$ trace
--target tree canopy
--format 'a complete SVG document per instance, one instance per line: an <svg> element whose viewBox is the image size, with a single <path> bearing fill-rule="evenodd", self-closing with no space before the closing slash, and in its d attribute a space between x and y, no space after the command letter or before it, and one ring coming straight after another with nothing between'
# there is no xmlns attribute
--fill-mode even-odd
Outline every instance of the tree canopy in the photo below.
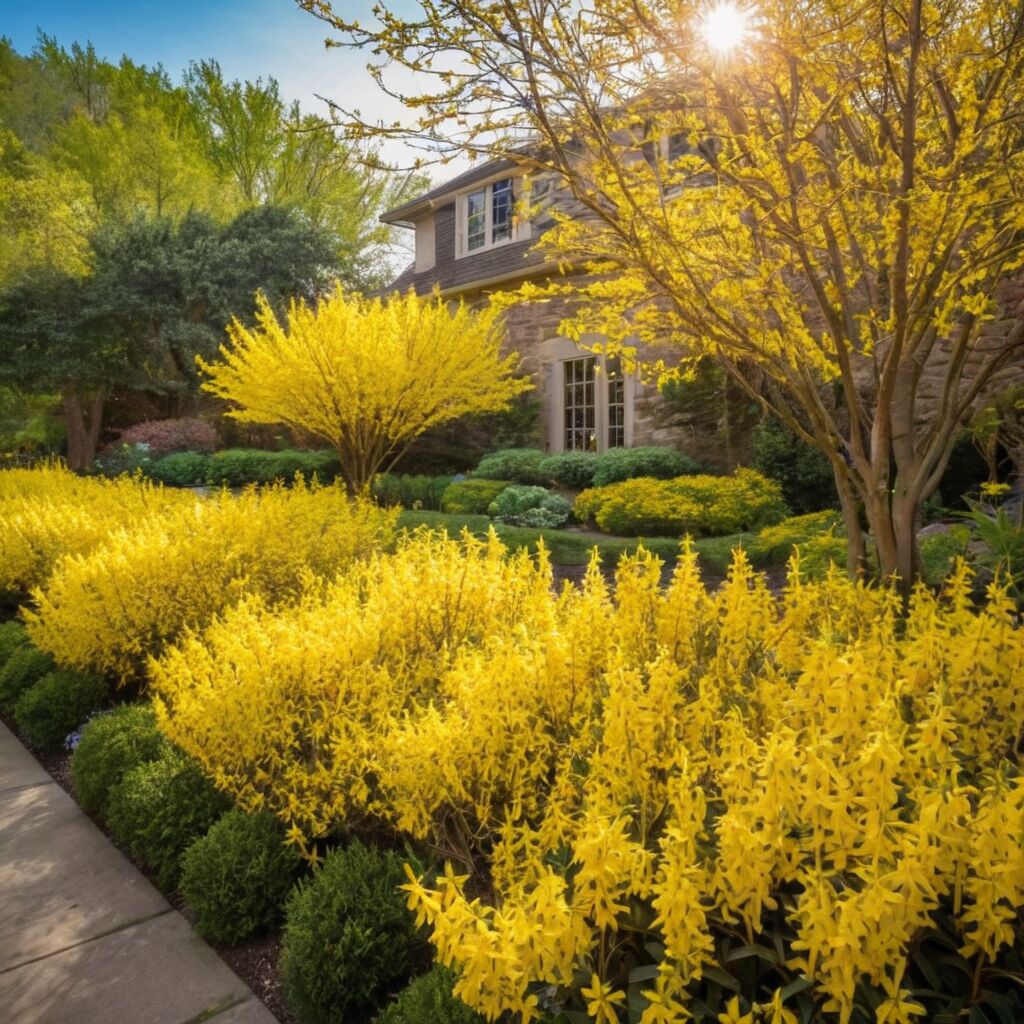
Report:
<svg viewBox="0 0 1024 1024"><path fill-rule="evenodd" d="M1020 362L1024 317L1021 291L1012 287L1024 255L1024 6L1013 0L870 0L855 7L829 0L767 0L756 5L728 53L710 46L705 33L708 6L695 0L601 0L583 7L571 0L434 0L411 16L382 3L371 25L356 26L319 0L302 5L375 54L374 73L387 88L389 67L415 72L416 89L400 94L411 114L406 124L379 127L342 115L351 130L370 138L402 137L435 153L463 152L510 159L562 188L567 201L551 210L557 224L539 242L564 264L591 271L555 284L579 303L563 330L572 337L598 331L630 352L638 341L669 345L662 374L710 353L756 398L829 457L843 503L853 565L865 554L860 515L865 514L882 573L911 581L917 572L915 517L937 484L957 436L1002 368Z"/></svg>

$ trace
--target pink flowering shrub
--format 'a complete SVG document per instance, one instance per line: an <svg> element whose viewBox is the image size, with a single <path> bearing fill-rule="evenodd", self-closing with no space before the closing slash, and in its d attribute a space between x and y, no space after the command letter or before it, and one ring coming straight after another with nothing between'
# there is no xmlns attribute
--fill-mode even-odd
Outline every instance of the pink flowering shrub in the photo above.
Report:
<svg viewBox="0 0 1024 1024"><path fill-rule="evenodd" d="M174 452L185 451L211 452L216 448L217 432L209 422L198 418L181 418L142 422L122 431L115 446L130 445L146 445L152 455L158 456Z"/></svg>

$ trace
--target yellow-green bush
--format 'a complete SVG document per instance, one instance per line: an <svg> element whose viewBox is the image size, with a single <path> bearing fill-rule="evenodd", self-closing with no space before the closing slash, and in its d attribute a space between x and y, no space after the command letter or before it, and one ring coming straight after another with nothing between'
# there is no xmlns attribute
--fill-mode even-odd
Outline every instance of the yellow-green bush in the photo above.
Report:
<svg viewBox="0 0 1024 1024"><path fill-rule="evenodd" d="M396 513L365 503L353 505L339 486L323 487L296 482L291 488L278 485L236 496L224 492L209 498L195 498L147 521L117 530L88 554L65 556L45 585L34 592L34 609L24 612L30 638L63 666L109 675L123 683L141 677L147 659L188 627L199 627L247 593L258 593L272 603L296 597L307 573L330 575L345 564L372 551L391 536Z"/></svg>
<svg viewBox="0 0 1024 1024"><path fill-rule="evenodd" d="M731 476L692 475L666 480L639 478L585 490L576 499L573 512L580 521L593 521L603 531L625 535L676 536L721 535L755 529L780 521L788 511L777 483L752 470L741 469Z"/></svg>
<svg viewBox="0 0 1024 1024"><path fill-rule="evenodd" d="M273 810L301 845L343 823L369 819L448 851L449 866L436 882L410 879L409 902L430 927L440 962L457 970L456 995L488 1016L569 1012L577 1019L612 1024L629 1000L639 1024L666 1024L695 1015L737 1022L813 1020L844 1024L856 1015L905 1024L916 1014L930 1020L991 999L1013 1016L1022 1006L1012 982L1017 915L1024 902L1024 784L1018 754L1024 719L1024 639L1005 593L993 589L984 608L971 606L969 572L960 566L940 596L918 588L905 615L898 595L830 573L812 583L795 576L778 600L738 552L727 582L712 595L703 588L693 552L684 550L669 588L660 587L661 563L645 553L620 561L614 599L595 562L581 586L554 593L546 558L506 557L499 542L454 541L421 534L281 609L251 598L165 654L153 671L160 725L247 808Z"/></svg>
<svg viewBox="0 0 1024 1024"><path fill-rule="evenodd" d="M104 541L115 530L145 523L168 510L182 506L186 496L150 483L126 477L110 480L93 477L81 477L54 463L37 468L0 471L0 588L24 597L35 587L44 583L59 558L67 554L85 554Z"/></svg>

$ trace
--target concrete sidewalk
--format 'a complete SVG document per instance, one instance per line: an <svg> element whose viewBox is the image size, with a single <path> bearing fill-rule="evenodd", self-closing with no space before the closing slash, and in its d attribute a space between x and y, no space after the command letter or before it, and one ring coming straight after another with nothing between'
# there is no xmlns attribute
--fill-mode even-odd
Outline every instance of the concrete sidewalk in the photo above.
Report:
<svg viewBox="0 0 1024 1024"><path fill-rule="evenodd" d="M4 725L0 724L0 1020L16 1024L195 1024L207 1020L222 1024L274 1024L275 1019L241 981L191 929L188 923L95 826Z"/></svg>

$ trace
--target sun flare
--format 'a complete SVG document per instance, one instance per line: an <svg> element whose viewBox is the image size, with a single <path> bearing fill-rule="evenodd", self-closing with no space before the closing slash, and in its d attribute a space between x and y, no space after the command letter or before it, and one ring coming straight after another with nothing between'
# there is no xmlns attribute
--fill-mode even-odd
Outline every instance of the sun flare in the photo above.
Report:
<svg viewBox="0 0 1024 1024"><path fill-rule="evenodd" d="M708 10L701 22L700 31L703 38L708 47L717 54L724 55L733 51L751 36L751 9L740 6L730 0L722 0Z"/></svg>

